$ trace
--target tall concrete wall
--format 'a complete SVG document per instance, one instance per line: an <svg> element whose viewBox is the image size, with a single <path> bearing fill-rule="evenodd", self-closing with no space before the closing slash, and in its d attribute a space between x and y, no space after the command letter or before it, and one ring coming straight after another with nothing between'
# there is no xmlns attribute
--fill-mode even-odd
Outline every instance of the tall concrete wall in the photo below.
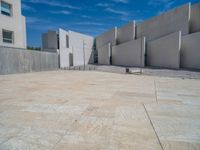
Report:
<svg viewBox="0 0 200 150"><path fill-rule="evenodd" d="M180 65L180 58L181 40L181 32L177 32L161 38L157 40L152 41L147 43L147 62L148 66L159 67L170 68L179 69Z"/></svg>
<svg viewBox="0 0 200 150"><path fill-rule="evenodd" d="M23 49L19 49L4 47L0 47L0 73L1 75L6 74L22 73L31 72L44 71L53 70L57 70L58 68L58 54L56 53L40 52L36 51L32 51Z"/></svg>
<svg viewBox="0 0 200 150"><path fill-rule="evenodd" d="M190 9L190 4L185 4L187 5L184 5L175 9L169 11L159 16L154 17L148 20L141 23L137 24L136 28L137 28L136 34L137 38L141 38L141 37L145 36L147 41L149 41L157 39L172 33L180 31L182 32L182 35L185 35L189 33L189 27Z"/></svg>
<svg viewBox="0 0 200 150"><path fill-rule="evenodd" d="M111 50L111 44L109 43L100 48L98 48L98 64L103 65L110 65Z"/></svg>
<svg viewBox="0 0 200 150"><path fill-rule="evenodd" d="M12 5L12 12L11 16L6 16L0 13L0 46L16 47L21 48L25 48L27 47L26 34L26 19L23 15L22 17L21 8L21 0L3 0L3 1L8 3ZM10 44L11 43L4 43L2 37L2 30L6 30L11 31L14 33L14 42ZM1 5L1 2L0 4ZM0 7L1 9L1 6Z"/></svg>
<svg viewBox="0 0 200 150"><path fill-rule="evenodd" d="M93 64L94 62L94 43L95 41L94 37L86 35L84 35L83 40L84 58L85 56L85 64Z"/></svg>
<svg viewBox="0 0 200 150"><path fill-rule="evenodd" d="M112 46L116 45L117 39L117 29L116 27L102 34L96 38L96 45L97 49L102 47L103 46L104 46L109 43L111 43Z"/></svg>
<svg viewBox="0 0 200 150"><path fill-rule="evenodd" d="M69 31L69 43L71 50L72 48L73 58L73 62L74 66L77 66L87 64L94 63L93 51L94 39L92 36L90 36L83 34L77 32Z"/></svg>
<svg viewBox="0 0 200 150"><path fill-rule="evenodd" d="M72 53L72 49L71 48L67 48L66 43L66 36L69 35L69 32L62 29L59 29L59 42L60 58L60 68L66 68L70 66L69 54Z"/></svg>
<svg viewBox="0 0 200 150"><path fill-rule="evenodd" d="M61 68L65 68L71 66L69 65L78 66L86 64L94 63L93 48L94 42L94 38L90 36L83 34L71 31L66 31L62 29L59 29L59 38L60 56L60 64ZM67 48L66 40L66 36L68 36L69 40L69 47ZM71 62L72 61L74 62Z"/></svg>
<svg viewBox="0 0 200 150"><path fill-rule="evenodd" d="M199 45L200 41L200 32L196 32L198 33L195 33L188 35L182 37L182 41L181 56L181 67L191 69L200 69L200 43Z"/></svg>
<svg viewBox="0 0 200 150"><path fill-rule="evenodd" d="M113 46L112 51L112 64L115 65L125 66L134 67L144 67L145 61L145 38L140 38L142 39L134 40L115 46Z"/></svg>
<svg viewBox="0 0 200 150"><path fill-rule="evenodd" d="M131 41L135 39L135 21L132 21L120 28L118 28L117 33L117 44L120 44Z"/></svg>
<svg viewBox="0 0 200 150"><path fill-rule="evenodd" d="M198 3L191 6L191 11L190 26L190 32L192 33L196 32L200 32L200 3Z"/></svg>

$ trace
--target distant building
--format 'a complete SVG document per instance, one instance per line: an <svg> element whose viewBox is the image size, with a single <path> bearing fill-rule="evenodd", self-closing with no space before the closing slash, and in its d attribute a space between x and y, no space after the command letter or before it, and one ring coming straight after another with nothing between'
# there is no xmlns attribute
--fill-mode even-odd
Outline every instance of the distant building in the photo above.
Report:
<svg viewBox="0 0 200 150"><path fill-rule="evenodd" d="M57 32L56 31L52 31L50 30L46 33L42 34L42 51L55 52L57 52L58 48L59 50L58 44L59 46L58 40L59 42L59 37L57 36L59 36Z"/></svg>
<svg viewBox="0 0 200 150"><path fill-rule="evenodd" d="M53 52L57 52L57 50L60 54L60 67L62 68L66 68L72 66L81 66L89 64L94 62L93 49L94 42L94 38L91 36L90 36L76 32L70 31L66 31L60 28L58 32L54 31L50 31L50 30L42 35L42 50L44 51Z"/></svg>
<svg viewBox="0 0 200 150"><path fill-rule="evenodd" d="M14 47L21 48L26 48L27 44L26 43L26 27L25 18L26 17L22 16L21 9L21 0L0 0L0 41L0 46Z"/></svg>

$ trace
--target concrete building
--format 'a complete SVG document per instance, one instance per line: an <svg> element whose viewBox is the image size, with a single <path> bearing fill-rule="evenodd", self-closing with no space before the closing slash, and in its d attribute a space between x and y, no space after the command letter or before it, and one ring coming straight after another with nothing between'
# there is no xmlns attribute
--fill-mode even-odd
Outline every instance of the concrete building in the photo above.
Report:
<svg viewBox="0 0 200 150"><path fill-rule="evenodd" d="M43 51L53 52L57 52L57 50L60 54L60 68L67 68L71 66L83 66L92 63L94 63L93 49L94 43L94 38L90 36L76 32L72 31L68 31L61 29L60 28L58 32L54 31L48 31L48 33L43 34L42 37L42 47Z"/></svg>
<svg viewBox="0 0 200 150"><path fill-rule="evenodd" d="M25 18L26 17L22 16L21 9L21 0L0 0L0 23L0 46L13 47L22 48L26 48L27 44L26 43L26 27Z"/></svg>

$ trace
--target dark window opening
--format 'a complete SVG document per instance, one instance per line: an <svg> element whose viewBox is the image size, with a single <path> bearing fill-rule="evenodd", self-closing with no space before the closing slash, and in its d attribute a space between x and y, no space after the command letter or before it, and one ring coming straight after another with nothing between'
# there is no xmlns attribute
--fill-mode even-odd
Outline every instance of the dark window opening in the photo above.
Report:
<svg viewBox="0 0 200 150"><path fill-rule="evenodd" d="M14 38L13 33L12 31L3 30L3 34L2 32L3 38L3 42L6 43L14 43L14 39L13 36Z"/></svg>
<svg viewBox="0 0 200 150"><path fill-rule="evenodd" d="M8 16L11 16L11 4L9 4L3 1L1 1L1 14Z"/></svg>

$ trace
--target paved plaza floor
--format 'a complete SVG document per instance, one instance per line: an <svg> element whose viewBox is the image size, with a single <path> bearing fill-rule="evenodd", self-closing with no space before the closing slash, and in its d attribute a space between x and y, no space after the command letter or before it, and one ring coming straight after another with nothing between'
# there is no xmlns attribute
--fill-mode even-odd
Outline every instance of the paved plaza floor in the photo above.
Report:
<svg viewBox="0 0 200 150"><path fill-rule="evenodd" d="M50 72L44 72L24 74L0 76L0 150L200 150L200 80L138 75L131 75L88 71L54 71Z"/></svg>

